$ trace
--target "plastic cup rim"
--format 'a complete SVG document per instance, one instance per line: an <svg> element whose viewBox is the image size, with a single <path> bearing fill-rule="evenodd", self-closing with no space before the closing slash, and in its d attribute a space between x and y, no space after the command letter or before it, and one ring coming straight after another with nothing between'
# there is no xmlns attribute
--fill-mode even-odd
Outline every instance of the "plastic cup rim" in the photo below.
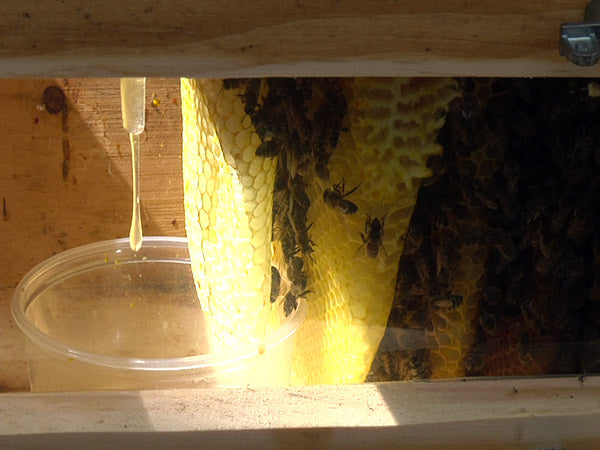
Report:
<svg viewBox="0 0 600 450"><path fill-rule="evenodd" d="M307 314L308 305L304 299L299 298L297 307L276 331L269 335L264 342L247 344L236 350L224 354L212 353L185 357L165 358L142 358L107 356L72 347L56 340L40 330L25 315L26 309L33 299L28 297L32 284L40 281L50 271L67 263L72 264L74 259L92 256L97 253L99 258L108 251L112 252L118 249L129 250L129 238L118 239L106 240L80 246L59 253L43 261L35 266L21 279L16 288L11 301L11 311L14 321L32 343L60 357L105 367L130 370L161 371L194 370L194 369L228 367L233 364L259 356L259 345L262 353L269 353L295 333ZM181 248L187 251L187 239L183 237L155 236L145 236L141 251L150 247L172 247ZM190 263L188 257L180 259L179 263Z"/></svg>

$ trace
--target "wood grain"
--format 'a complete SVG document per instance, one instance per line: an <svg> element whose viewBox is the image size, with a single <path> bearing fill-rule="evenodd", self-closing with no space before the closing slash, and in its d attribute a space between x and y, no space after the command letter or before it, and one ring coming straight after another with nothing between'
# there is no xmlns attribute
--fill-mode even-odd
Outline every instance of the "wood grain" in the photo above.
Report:
<svg viewBox="0 0 600 450"><path fill-rule="evenodd" d="M576 376L563 378L450 381L422 383L408 382L346 386L310 386L298 388L175 390L170 391L61 393L55 394L0 394L0 448L4 443L7 448L75 448L104 448L112 443L129 448L200 447L213 448L238 448L243 443L244 448L339 448L490 449L572 448L583 449L599 448L600 436L597 425L600 415L600 379L591 377L582 382Z"/></svg>
<svg viewBox="0 0 600 450"><path fill-rule="evenodd" d="M482 0L375 1L343 0L324 2L320 0L268 0L257 2L234 0L141 0L126 2L116 0L43 2L36 0L22 0L18 2L2 2L0 8L0 77L77 77L134 75L155 76L313 76L317 75L364 76L375 75L436 76L440 75L517 76L598 76L599 68L578 68L559 55L558 47L560 23L581 21L587 0L539 0L534 2Z"/></svg>
<svg viewBox="0 0 600 450"><path fill-rule="evenodd" d="M119 79L42 79L36 80L0 80L0 133L3 145L0 154L0 200L7 206L0 219L0 391L28 389L28 376L23 337L11 319L9 306L12 293L19 280L36 264L61 251L95 241L128 236L131 217L131 161L128 137L121 125ZM142 136L141 175L140 179L143 229L145 235L184 235L183 198L181 175L181 122L178 79L149 79L147 90L147 118L146 131ZM49 84L63 88L67 98L68 112L65 130L61 113L54 115L47 113L42 102L42 93ZM65 141L70 153L67 176L63 178ZM153 97L161 104L152 107Z"/></svg>

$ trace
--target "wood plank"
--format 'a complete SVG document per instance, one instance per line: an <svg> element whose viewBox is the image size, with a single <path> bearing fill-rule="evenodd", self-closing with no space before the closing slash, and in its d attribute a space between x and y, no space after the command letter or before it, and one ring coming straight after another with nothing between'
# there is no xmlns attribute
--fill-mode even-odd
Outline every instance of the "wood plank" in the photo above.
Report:
<svg viewBox="0 0 600 450"><path fill-rule="evenodd" d="M3 394L0 398L0 444L44 444L53 448L62 445L105 445L111 442L126 442L134 448L154 448L164 444L207 445L211 448L232 448L244 441L245 448L343 448L383 447L389 448L596 448L600 443L600 432L596 426L600 417L600 379L591 377L582 382L576 377L558 378L415 382L345 386L316 386L297 388L231 389L45 394Z"/></svg>
<svg viewBox="0 0 600 450"><path fill-rule="evenodd" d="M587 0L539 0L534 2L482 0L373 1L341 0L326 2L319 0L267 0L259 2L236 0L188 0L184 1L144 0L125 2L119 0L42 2L36 0L4 1L0 6L0 77L110 76L133 75L156 76L304 76L331 75L352 76L391 75L420 76L442 75L461 76L598 76L600 69L577 67L558 54L559 24L581 21Z"/></svg>
<svg viewBox="0 0 600 450"><path fill-rule="evenodd" d="M0 199L7 206L0 219L0 391L28 390L28 376L23 337L10 316L9 303L16 284L34 265L61 251L95 241L128 236L131 217L131 163L128 136L122 128L118 79L42 79L38 80L0 80L0 134L4 143L0 156ZM181 122L178 79L148 79L147 131L142 135L141 186L143 231L147 235L184 235L183 194L181 175ZM65 92L69 110L65 130L61 114L50 115L42 105L42 93L48 85L59 85ZM66 139L70 152L68 174L63 178L63 143ZM153 93L161 105L151 107Z"/></svg>

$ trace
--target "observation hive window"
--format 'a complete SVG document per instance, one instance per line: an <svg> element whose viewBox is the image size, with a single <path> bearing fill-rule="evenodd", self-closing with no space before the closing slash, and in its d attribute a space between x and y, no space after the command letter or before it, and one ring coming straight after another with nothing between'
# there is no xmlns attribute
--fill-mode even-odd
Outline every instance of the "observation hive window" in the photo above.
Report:
<svg viewBox="0 0 600 450"><path fill-rule="evenodd" d="M265 319L261 307L282 304L288 313L301 296L309 303L309 315L298 331L292 374L293 383L335 383L485 376L532 375L598 372L600 368L600 276L599 197L600 138L596 128L600 114L596 82L584 79L404 78L275 78L267 79L182 80L184 118L184 179L191 251L205 259L212 250L222 256L227 244L215 234L222 220L215 205L223 203L225 187L242 200L231 213L249 225L239 236L245 243L230 250L243 266L243 254L255 267L236 285L256 301L248 314ZM198 287L201 301L214 302L212 280L220 277L198 259L195 264L198 276L210 281ZM229 164L228 179L219 179L223 164ZM236 334L227 320L223 336Z"/></svg>

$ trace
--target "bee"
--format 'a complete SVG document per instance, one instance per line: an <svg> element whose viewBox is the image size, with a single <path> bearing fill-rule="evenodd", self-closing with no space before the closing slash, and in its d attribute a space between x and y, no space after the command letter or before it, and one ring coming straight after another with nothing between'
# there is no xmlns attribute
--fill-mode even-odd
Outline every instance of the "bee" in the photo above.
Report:
<svg viewBox="0 0 600 450"><path fill-rule="evenodd" d="M307 277L305 272L303 272L297 276L293 281L291 285L291 292L295 295L299 296L306 292L307 284L308 282Z"/></svg>
<svg viewBox="0 0 600 450"><path fill-rule="evenodd" d="M427 379L431 377L431 368L427 356L427 350L425 349L414 350L408 357L407 365L410 370L410 378L405 377L405 379Z"/></svg>
<svg viewBox="0 0 600 450"><path fill-rule="evenodd" d="M422 233L415 227L411 223L411 225L402 239L404 240L404 252L408 255L413 255L418 251L420 247L424 237Z"/></svg>
<svg viewBox="0 0 600 450"><path fill-rule="evenodd" d="M331 189L327 188L323 193L323 199L326 204L335 209L347 215L351 215L357 212L358 208L357 205L350 201L344 198L356 191L359 185L356 186L348 192L344 192L345 188L344 179L341 182L333 185Z"/></svg>
<svg viewBox="0 0 600 450"><path fill-rule="evenodd" d="M495 336L498 331L498 326L496 318L492 313L485 311L481 311L479 317L479 323L481 327L486 334L490 336Z"/></svg>
<svg viewBox="0 0 600 450"><path fill-rule="evenodd" d="M286 273L288 278L293 281L299 274L303 273L304 262L301 258L295 255L291 255L287 261L288 265Z"/></svg>
<svg viewBox="0 0 600 450"><path fill-rule="evenodd" d="M290 315L297 307L298 303L297 299L301 297L305 297L311 291L307 290L297 295L296 295L291 291L287 293L284 299L284 313L286 317Z"/></svg>
<svg viewBox="0 0 600 450"><path fill-rule="evenodd" d="M260 89L261 89L262 79L258 78L250 79L246 78L234 79L230 78L222 80L223 88L227 90L237 89L241 92L239 95L242 100L246 114L250 115L255 112L256 112L258 105Z"/></svg>
<svg viewBox="0 0 600 450"><path fill-rule="evenodd" d="M306 290L307 285L308 281L307 273L303 269L304 264L302 258L297 256L293 256L288 259L288 264L286 272L287 278L292 282L291 291L296 295L297 295Z"/></svg>
<svg viewBox="0 0 600 450"><path fill-rule="evenodd" d="M271 266L271 286L270 299L270 303L275 303L280 292L280 288L281 278L280 274L278 270L275 266Z"/></svg>
<svg viewBox="0 0 600 450"><path fill-rule="evenodd" d="M484 342L480 342L475 344L467 356L465 364L466 368L466 375L481 375L481 371L484 365L484 361L486 350L486 346Z"/></svg>
<svg viewBox="0 0 600 450"><path fill-rule="evenodd" d="M230 79L224 79L222 80L223 86L226 90L235 89L240 87L244 82L244 80L240 79L228 78Z"/></svg>
<svg viewBox="0 0 600 450"><path fill-rule="evenodd" d="M310 201L304 190L300 179L292 180L290 187L290 207L287 212L287 216L295 238L297 246L299 247L303 254L312 254L314 242L310 238L309 231L312 225L306 225L307 217L307 213L310 206Z"/></svg>
<svg viewBox="0 0 600 450"><path fill-rule="evenodd" d="M450 294L446 296L433 296L433 303L435 307L439 309L454 310L458 308L463 302L463 297L459 295Z"/></svg>
<svg viewBox="0 0 600 450"><path fill-rule="evenodd" d="M521 364L531 364L531 350L532 344L531 337L527 333L523 333L519 340L519 344L518 349L519 347L518 359Z"/></svg>
<svg viewBox="0 0 600 450"><path fill-rule="evenodd" d="M516 259L518 254L518 250L511 236L500 236L500 239L495 242L494 245L499 254L504 260L508 262L512 262Z"/></svg>
<svg viewBox="0 0 600 450"><path fill-rule="evenodd" d="M462 107L461 110L462 116L465 120L469 121L478 114L480 113L481 109L481 103L479 98L474 94L470 93L466 93L463 97Z"/></svg>
<svg viewBox="0 0 600 450"><path fill-rule="evenodd" d="M297 245L293 230L290 226L286 232L281 234L281 238L280 238L284 255L287 259L299 253L300 249Z"/></svg>
<svg viewBox="0 0 600 450"><path fill-rule="evenodd" d="M449 262L450 254L450 250L446 244L442 243L438 248L435 254L435 258L436 276L438 280L446 280L450 277Z"/></svg>
<svg viewBox="0 0 600 450"><path fill-rule="evenodd" d="M309 198L304 189L306 185L301 178L295 178L288 181L288 186L290 190L290 194L293 207L295 210L295 214L300 214L299 217L303 217L302 221L306 221L306 215L310 207L311 203Z"/></svg>
<svg viewBox="0 0 600 450"><path fill-rule="evenodd" d="M315 172L320 179L325 180L329 180L330 173L328 167L328 159L326 158L317 158L314 165Z"/></svg>
<svg viewBox="0 0 600 450"><path fill-rule="evenodd" d="M367 254L372 258L376 258L379 253L379 248L383 246L384 225L385 219L385 215L380 218L371 218L368 214L365 224L365 234L360 233L363 244L366 244Z"/></svg>
<svg viewBox="0 0 600 450"><path fill-rule="evenodd" d="M255 151L255 155L259 157L272 158L279 155L281 147L280 143L274 140L269 140L261 143Z"/></svg>
<svg viewBox="0 0 600 450"><path fill-rule="evenodd" d="M297 302L297 298L291 291L286 294L286 295L284 299L284 313L286 317L290 315L297 307L298 303Z"/></svg>
<svg viewBox="0 0 600 450"><path fill-rule="evenodd" d="M481 203L485 207L490 210L496 210L500 209L500 204L493 193L482 190L475 190L475 196Z"/></svg>
<svg viewBox="0 0 600 450"><path fill-rule="evenodd" d="M259 106L259 95L262 88L262 79L253 78L255 79L249 79L245 81L245 90L243 94L241 94L241 98L244 104L244 110L246 114L252 116L252 114L256 112Z"/></svg>
<svg viewBox="0 0 600 450"><path fill-rule="evenodd" d="M483 300L486 304L491 305L499 305L502 300L502 293L501 289L497 286L492 285L488 283L483 289Z"/></svg>
<svg viewBox="0 0 600 450"><path fill-rule="evenodd" d="M308 227L300 228L295 236L296 242L303 254L310 255L314 251L313 246L316 244L310 239L309 231L313 224L310 224Z"/></svg>
<svg viewBox="0 0 600 450"><path fill-rule="evenodd" d="M287 166L291 181L292 180L299 179L307 175L313 163L312 156L296 146L286 151Z"/></svg>

